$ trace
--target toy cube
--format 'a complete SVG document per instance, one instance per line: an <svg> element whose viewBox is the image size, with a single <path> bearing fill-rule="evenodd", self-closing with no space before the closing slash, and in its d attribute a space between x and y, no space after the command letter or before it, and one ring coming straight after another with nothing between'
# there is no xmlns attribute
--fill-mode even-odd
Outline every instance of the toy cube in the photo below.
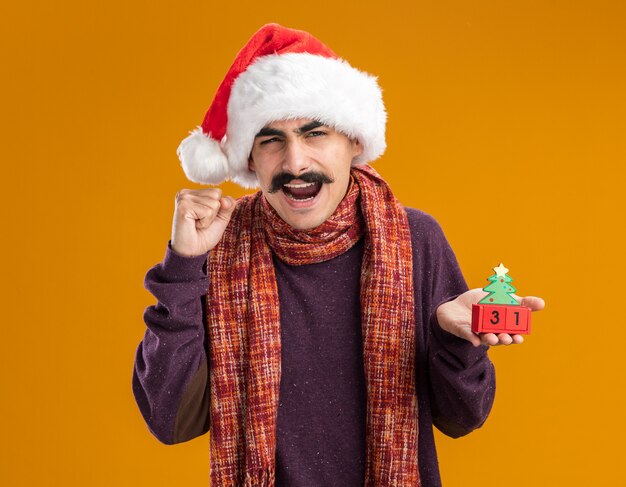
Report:
<svg viewBox="0 0 626 487"><path fill-rule="evenodd" d="M529 334L531 322L531 309L524 306L502 305L472 304L472 331L478 333L497 333L520 334Z"/></svg>

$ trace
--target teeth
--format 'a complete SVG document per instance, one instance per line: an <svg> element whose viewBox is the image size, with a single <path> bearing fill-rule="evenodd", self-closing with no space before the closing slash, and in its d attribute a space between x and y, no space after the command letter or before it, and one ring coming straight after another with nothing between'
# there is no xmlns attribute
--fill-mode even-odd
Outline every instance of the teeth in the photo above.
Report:
<svg viewBox="0 0 626 487"><path fill-rule="evenodd" d="M304 188L309 187L315 185L315 183L304 183L300 184L286 184L283 186L290 188Z"/></svg>
<svg viewBox="0 0 626 487"><path fill-rule="evenodd" d="M295 201L303 202L304 201L309 201L314 199L314 197L310 197L302 199L295 198L288 194L285 194L287 197Z"/></svg>

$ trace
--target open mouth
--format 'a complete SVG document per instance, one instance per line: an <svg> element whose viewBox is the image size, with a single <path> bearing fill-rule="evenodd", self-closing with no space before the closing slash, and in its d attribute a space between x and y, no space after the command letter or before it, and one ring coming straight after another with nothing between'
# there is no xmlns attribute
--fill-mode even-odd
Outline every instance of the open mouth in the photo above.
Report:
<svg viewBox="0 0 626 487"><path fill-rule="evenodd" d="M302 202L311 200L315 198L321 189L323 183L319 182L312 182L310 183L297 183L299 184L292 183L286 184L282 186L283 193L289 198L293 200Z"/></svg>

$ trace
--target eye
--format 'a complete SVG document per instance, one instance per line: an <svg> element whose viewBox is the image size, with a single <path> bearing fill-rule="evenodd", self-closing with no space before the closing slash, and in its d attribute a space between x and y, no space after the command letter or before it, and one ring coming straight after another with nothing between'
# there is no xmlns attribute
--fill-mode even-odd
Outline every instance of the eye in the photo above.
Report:
<svg viewBox="0 0 626 487"><path fill-rule="evenodd" d="M326 132L322 131L312 131L307 133L307 136L317 137L319 136L326 135Z"/></svg>
<svg viewBox="0 0 626 487"><path fill-rule="evenodd" d="M273 137L268 139L267 139L260 142L260 145L264 145L270 143L275 142L279 140L278 137Z"/></svg>

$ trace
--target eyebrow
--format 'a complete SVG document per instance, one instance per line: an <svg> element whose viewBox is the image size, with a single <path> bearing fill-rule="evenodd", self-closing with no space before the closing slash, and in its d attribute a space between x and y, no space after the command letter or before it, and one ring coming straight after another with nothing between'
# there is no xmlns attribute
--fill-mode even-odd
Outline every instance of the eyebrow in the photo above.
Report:
<svg viewBox="0 0 626 487"><path fill-rule="evenodd" d="M275 135L276 136L286 136L285 132L281 130L269 127L263 127L255 136L255 138L265 136ZM312 121L294 130L295 133L300 134L304 133L324 125L324 124L318 121Z"/></svg>
<svg viewBox="0 0 626 487"><path fill-rule="evenodd" d="M295 130L296 133L300 134L304 133L324 125L320 122L315 120L313 121L308 123Z"/></svg>

